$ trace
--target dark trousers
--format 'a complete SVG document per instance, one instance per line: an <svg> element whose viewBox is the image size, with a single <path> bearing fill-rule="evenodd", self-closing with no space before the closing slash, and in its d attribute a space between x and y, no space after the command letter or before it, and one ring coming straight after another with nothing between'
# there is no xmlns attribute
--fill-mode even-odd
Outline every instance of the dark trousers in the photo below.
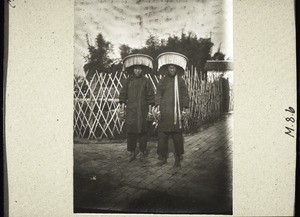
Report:
<svg viewBox="0 0 300 217"><path fill-rule="evenodd" d="M135 151L137 143L138 140L139 142L139 147L140 151L144 152L146 151L147 141L147 133L128 133L127 136L127 151L131 151L129 152Z"/></svg>
<svg viewBox="0 0 300 217"><path fill-rule="evenodd" d="M183 140L183 136L182 132L159 132L158 135L158 147L157 151L158 155L163 155L163 156L167 155L168 151L168 142L169 136L171 136L173 140L174 145L175 153L180 155L184 153Z"/></svg>

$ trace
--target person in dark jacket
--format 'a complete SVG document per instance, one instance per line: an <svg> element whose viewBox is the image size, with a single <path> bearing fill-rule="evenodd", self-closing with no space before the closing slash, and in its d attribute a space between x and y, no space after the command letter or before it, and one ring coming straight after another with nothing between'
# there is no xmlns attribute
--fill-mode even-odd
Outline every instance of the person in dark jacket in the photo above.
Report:
<svg viewBox="0 0 300 217"><path fill-rule="evenodd" d="M158 112L160 120L158 124L158 147L157 152L161 157L158 166L167 163L168 143L169 137L172 137L174 144L175 167L180 167L180 156L184 153L182 127L182 120L188 116L189 112L189 98L187 86L180 74L182 74L186 66L187 58L181 54L170 52L159 55L158 60L158 67L162 66L165 76L160 80L155 97L155 102Z"/></svg>
<svg viewBox="0 0 300 217"><path fill-rule="evenodd" d="M147 145L147 136L148 128L150 123L146 120L150 120L151 118L152 105L154 105L154 93L152 85L149 80L149 79L144 76L144 72L148 69L152 69L152 58L145 55L138 54L134 55L127 56L123 61L124 67L130 76L124 81L119 97L119 102L121 106L121 118L125 118L125 129L127 133L127 150L131 152L130 157L130 162L136 158L136 148L137 142L139 139L140 159L145 165L146 162L145 157L145 153Z"/></svg>

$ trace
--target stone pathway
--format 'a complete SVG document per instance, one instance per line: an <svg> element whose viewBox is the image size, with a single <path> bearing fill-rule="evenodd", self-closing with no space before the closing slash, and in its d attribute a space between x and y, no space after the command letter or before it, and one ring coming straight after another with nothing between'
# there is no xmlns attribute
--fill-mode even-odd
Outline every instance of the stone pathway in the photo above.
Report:
<svg viewBox="0 0 300 217"><path fill-rule="evenodd" d="M116 212L133 213L180 213L215 214L232 214L232 155L233 133L233 115L229 114L218 122L199 132L193 135L185 136L185 152L181 168L173 168L174 160L173 154L171 152L167 164L161 167L157 166L156 142L148 142L148 149L147 166L143 167L138 155L136 160L129 162L129 154L126 150L126 143L96 144L74 144L74 211L77 213L112 213Z"/></svg>

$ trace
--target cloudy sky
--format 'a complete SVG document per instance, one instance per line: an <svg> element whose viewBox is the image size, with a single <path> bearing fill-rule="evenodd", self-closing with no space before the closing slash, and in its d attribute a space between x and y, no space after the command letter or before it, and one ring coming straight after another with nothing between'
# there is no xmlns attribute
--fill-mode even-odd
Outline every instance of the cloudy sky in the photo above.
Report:
<svg viewBox="0 0 300 217"><path fill-rule="evenodd" d="M119 48L120 44L127 44L131 47L136 48L143 46L146 40L150 34L155 34L161 39L166 38L170 35L179 35L183 32L193 31L199 37L206 38L211 37L214 44L213 53L216 51L221 43L221 51L226 54L226 57L233 58L232 43L232 0L75 0L75 57L74 61L75 67L75 73L81 73L84 62L83 56L87 54L87 49L86 34L88 34L90 43L93 44L98 33L102 33L105 39L113 44L114 48L112 58L119 58Z"/></svg>

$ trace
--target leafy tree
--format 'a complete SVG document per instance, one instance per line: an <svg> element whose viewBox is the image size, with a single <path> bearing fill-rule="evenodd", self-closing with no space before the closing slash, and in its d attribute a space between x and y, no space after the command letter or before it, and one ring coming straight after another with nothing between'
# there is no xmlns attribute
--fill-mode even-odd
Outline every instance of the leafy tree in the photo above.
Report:
<svg viewBox="0 0 300 217"><path fill-rule="evenodd" d="M224 54L220 51L221 45L222 44L220 44L217 52L212 56L212 60L225 60L225 54Z"/></svg>
<svg viewBox="0 0 300 217"><path fill-rule="evenodd" d="M213 45L210 38L198 38L194 33L190 32L188 34L182 33L180 37L175 35L169 36L166 40L164 39L159 40L157 36L153 35L148 36L150 37L145 41L145 46L139 49L132 49L132 53L143 53L149 55L154 59L161 53L166 52L176 52L181 53L185 55L189 58L189 65L196 66L198 70L203 70L206 61L211 58L211 49Z"/></svg>
<svg viewBox="0 0 300 217"><path fill-rule="evenodd" d="M212 60L224 60L225 58L225 54L224 54L220 52L217 52L213 55Z"/></svg>
<svg viewBox="0 0 300 217"><path fill-rule="evenodd" d="M181 53L187 56L189 60L189 66L193 65L197 68L199 72L204 70L204 66L206 61L210 59L224 59L225 55L220 52L220 50L211 57L211 49L213 45L211 38L198 38L192 31L187 33L183 33L179 36L174 35L170 36L166 39L159 39L156 35L150 34L145 42L145 46L137 49L132 49L129 45L123 44L119 47L120 54L122 59L128 55L136 53L141 53L146 54L150 56L155 60L160 53L167 52L176 52ZM89 53L85 58L87 63L84 66L84 70L86 73L87 79L91 79L95 72L115 73L114 72L122 70L122 64L120 60L114 59L109 58L109 53L112 52L112 44L108 41L106 41L101 33L99 33L96 38L96 46L91 45L87 38L87 42ZM154 61L154 66L156 69L156 61Z"/></svg>
<svg viewBox="0 0 300 217"><path fill-rule="evenodd" d="M97 72L107 72L107 70L111 65L114 62L109 58L109 54L112 50L112 46L110 42L106 41L101 33L99 33L96 38L96 46L92 46L89 42L88 39L88 35L86 36L87 38L87 42L89 54L85 57L87 62L84 66L84 70L88 78L92 76Z"/></svg>
<svg viewBox="0 0 300 217"><path fill-rule="evenodd" d="M132 49L129 45L125 44L123 44L119 47L120 53L120 55L122 59L123 59L130 54L131 54L132 50Z"/></svg>
<svg viewBox="0 0 300 217"><path fill-rule="evenodd" d="M150 51L154 51L158 49L160 45L160 41L159 41L158 37L152 34L151 34L147 40L146 40L145 44L147 49L152 50Z"/></svg>

